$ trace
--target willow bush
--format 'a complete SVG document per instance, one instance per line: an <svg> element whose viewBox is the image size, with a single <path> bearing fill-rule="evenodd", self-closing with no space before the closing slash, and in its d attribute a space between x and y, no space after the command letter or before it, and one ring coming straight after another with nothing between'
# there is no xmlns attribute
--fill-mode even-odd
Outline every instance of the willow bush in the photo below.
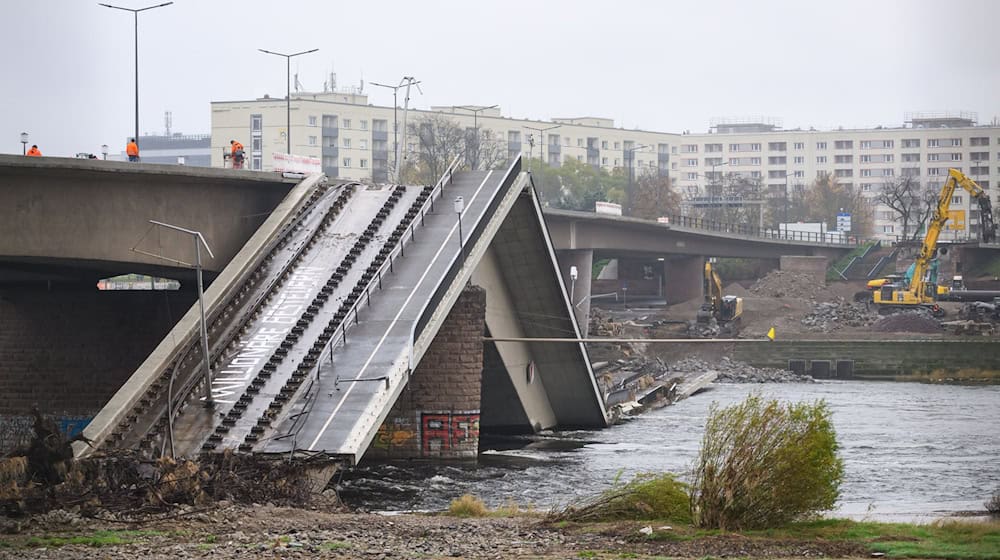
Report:
<svg viewBox="0 0 1000 560"><path fill-rule="evenodd" d="M712 404L700 452L695 466L691 495L692 516L699 527L729 530L757 529L781 526L791 521L832 508L838 497L843 470L830 411L825 402L784 404L752 394L742 402L722 409Z"/></svg>

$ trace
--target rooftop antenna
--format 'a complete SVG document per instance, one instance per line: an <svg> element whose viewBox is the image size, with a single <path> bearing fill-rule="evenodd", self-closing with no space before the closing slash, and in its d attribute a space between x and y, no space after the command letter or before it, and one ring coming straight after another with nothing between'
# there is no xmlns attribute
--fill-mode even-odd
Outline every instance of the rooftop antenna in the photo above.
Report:
<svg viewBox="0 0 1000 560"><path fill-rule="evenodd" d="M364 82L363 69L361 72L361 76L359 89L359 93L363 93L364 92L365 80Z"/></svg>
<svg viewBox="0 0 1000 560"><path fill-rule="evenodd" d="M164 117L165 125L165 136L171 136L172 118L172 111L165 111Z"/></svg>
<svg viewBox="0 0 1000 560"><path fill-rule="evenodd" d="M294 87L296 92L300 92L302 89L302 85L300 81L299 80L299 75L298 73L299 69L297 64L296 74L295 72L294 77Z"/></svg>

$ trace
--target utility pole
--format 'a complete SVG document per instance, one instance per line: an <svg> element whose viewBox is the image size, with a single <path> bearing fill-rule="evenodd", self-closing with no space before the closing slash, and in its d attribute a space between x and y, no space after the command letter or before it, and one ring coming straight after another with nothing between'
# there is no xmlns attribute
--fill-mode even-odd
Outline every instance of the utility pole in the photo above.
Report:
<svg viewBox="0 0 1000 560"><path fill-rule="evenodd" d="M524 127L524 128L538 132L538 140L540 148L540 159L545 164L544 155L544 133L548 131L560 128L561 125L554 125L546 128ZM529 172L530 170L530 155L529 157Z"/></svg>
<svg viewBox="0 0 1000 560"><path fill-rule="evenodd" d="M393 125L393 153L395 158L392 177L390 177L392 183L398 183L399 179L399 155L398 128L398 99L397 101L398 90L409 85L418 85L421 81L407 82L405 78L400 81L400 84L393 86L374 82L370 82L371 85L382 87L393 90L394 116Z"/></svg>
<svg viewBox="0 0 1000 560"><path fill-rule="evenodd" d="M473 113L474 119L475 148L473 161L467 161L472 171L478 169L480 148L480 138L478 126L478 114L481 112L492 109L497 108L499 105L493 105L489 106L452 106L452 109L462 109Z"/></svg>
<svg viewBox="0 0 1000 560"><path fill-rule="evenodd" d="M633 190L632 186L633 180L633 167L632 163L634 158L635 151L650 147L646 145L637 145L625 149L627 172L626 206L623 215L630 216L632 212L633 196Z"/></svg>
<svg viewBox="0 0 1000 560"><path fill-rule="evenodd" d="M290 91L291 85L290 62L291 58L302 55L318 51L320 49L313 49L306 51L299 52L291 54L286 54L270 51L263 49L257 49L261 52L286 58L286 145L287 154L292 154L291 147L290 107Z"/></svg>
<svg viewBox="0 0 1000 560"><path fill-rule="evenodd" d="M405 91L403 117L402 123L403 125L403 131L402 144L399 148L405 147L407 139L407 123L408 107L410 96L410 90L411 86L416 86L418 90L422 93L419 84L420 82L415 80L415 78L411 76L404 76L401 82L401 87L405 81ZM396 168L397 182L398 180L399 170L401 166L401 161L399 157L399 153L397 153L397 164Z"/></svg>

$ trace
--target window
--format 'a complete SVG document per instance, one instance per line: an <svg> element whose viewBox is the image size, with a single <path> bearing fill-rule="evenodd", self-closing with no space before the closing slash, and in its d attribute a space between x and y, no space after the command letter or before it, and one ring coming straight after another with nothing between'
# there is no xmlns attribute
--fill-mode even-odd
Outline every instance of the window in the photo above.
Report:
<svg viewBox="0 0 1000 560"><path fill-rule="evenodd" d="M970 146L989 146L989 137L974 137L970 139Z"/></svg>
<svg viewBox="0 0 1000 560"><path fill-rule="evenodd" d="M360 120L359 124L361 130L367 130L368 128L368 121L366 120ZM364 165L361 166L364 167Z"/></svg>
<svg viewBox="0 0 1000 560"><path fill-rule="evenodd" d="M608 159L607 157L603 157L602 160L602 166L607 166L608 164Z"/></svg>
<svg viewBox="0 0 1000 560"><path fill-rule="evenodd" d="M827 143L825 142L817 142L816 145L816 149L819 150L823 150L827 149Z"/></svg>
<svg viewBox="0 0 1000 560"><path fill-rule="evenodd" d="M804 164L804 156L795 156L793 159L793 163L796 164Z"/></svg>
<svg viewBox="0 0 1000 560"><path fill-rule="evenodd" d="M962 154L960 153L951 153L950 156L951 161L962 161Z"/></svg>
<svg viewBox="0 0 1000 560"><path fill-rule="evenodd" d="M342 128L346 129L350 129L351 127L351 120L349 119L343 119L342 122Z"/></svg>
<svg viewBox="0 0 1000 560"><path fill-rule="evenodd" d="M729 151L732 152L757 152L761 151L761 143L741 143L735 144L729 144Z"/></svg>
<svg viewBox="0 0 1000 560"><path fill-rule="evenodd" d="M577 141L577 147L583 147L584 140L582 139L584 138L578 138Z"/></svg>
<svg viewBox="0 0 1000 560"><path fill-rule="evenodd" d="M817 156L816 161L817 164L825 164L827 161L827 157L825 156Z"/></svg>
<svg viewBox="0 0 1000 560"><path fill-rule="evenodd" d="M928 154L927 162L928 161L938 161L940 156L940 154L934 153L930 153L932 154Z"/></svg>
<svg viewBox="0 0 1000 560"><path fill-rule="evenodd" d="M890 233L888 234L894 233L894 226L892 225L883 225L882 228L883 233Z"/></svg>
<svg viewBox="0 0 1000 560"><path fill-rule="evenodd" d="M617 150L621 149L620 146L621 146L620 142L616 142L618 141L614 142L614 149Z"/></svg>
<svg viewBox="0 0 1000 560"><path fill-rule="evenodd" d="M684 166L689 167L694 167L698 166L698 161L697 157L692 159L684 159Z"/></svg>
<svg viewBox="0 0 1000 560"><path fill-rule="evenodd" d="M873 176L872 171L871 169L861 169L861 176L864 177L869 177Z"/></svg>
<svg viewBox="0 0 1000 560"><path fill-rule="evenodd" d="M351 166L351 158L347 157L348 158L343 158L342 165L342 167L346 168L350 168Z"/></svg>
<svg viewBox="0 0 1000 560"><path fill-rule="evenodd" d="M863 192L871 192L873 189L873 184L871 183L861 183L860 187Z"/></svg>
<svg viewBox="0 0 1000 560"><path fill-rule="evenodd" d="M860 145L861 149L884 149L893 148L894 144L894 140L864 140L866 141L861 141Z"/></svg>
<svg viewBox="0 0 1000 560"><path fill-rule="evenodd" d="M606 150L608 149L608 141L602 141L601 144L601 149Z"/></svg>
<svg viewBox="0 0 1000 560"><path fill-rule="evenodd" d="M508 143L521 143L521 135L519 131L508 131ZM582 139L580 139L581 144L582 146Z"/></svg>
<svg viewBox="0 0 1000 560"><path fill-rule="evenodd" d="M919 177L920 173L920 167L911 167L909 168L902 168L901 173L903 177Z"/></svg>
<svg viewBox="0 0 1000 560"><path fill-rule="evenodd" d="M801 150L804 149L804 143L802 142L795 142L793 145L793 149L797 150Z"/></svg>
<svg viewBox="0 0 1000 560"><path fill-rule="evenodd" d="M786 151L787 144L784 142L769 142L768 147L769 151L779 151L783 152Z"/></svg>
<svg viewBox="0 0 1000 560"><path fill-rule="evenodd" d="M902 148L920 148L920 139L902 139Z"/></svg>
<svg viewBox="0 0 1000 560"><path fill-rule="evenodd" d="M251 117L251 131L262 131L262 115L258 114L252 114Z"/></svg>
<svg viewBox="0 0 1000 560"><path fill-rule="evenodd" d="M941 168L928 168L927 171L927 175L932 176L937 176L941 174Z"/></svg>
<svg viewBox="0 0 1000 560"><path fill-rule="evenodd" d="M688 144L686 145L682 145L681 148L681 152L684 153L697 153L698 151L698 146L695 144Z"/></svg>
<svg viewBox="0 0 1000 560"><path fill-rule="evenodd" d="M344 138L343 141L343 147L346 149L351 149L351 139L349 138Z"/></svg>
<svg viewBox="0 0 1000 560"><path fill-rule="evenodd" d="M359 140L359 148L362 150L367 150L368 148L368 140L366 139L363 139Z"/></svg>
<svg viewBox="0 0 1000 560"><path fill-rule="evenodd" d="M937 139L929 139L927 145L928 148L934 148L939 147L939 140Z"/></svg>
<svg viewBox="0 0 1000 560"><path fill-rule="evenodd" d="M785 165L787 160L786 156L772 156L768 158L768 165Z"/></svg>
<svg viewBox="0 0 1000 560"><path fill-rule="evenodd" d="M804 178L805 176L805 172L802 170L796 170L794 173L794 177L799 178Z"/></svg>
<svg viewBox="0 0 1000 560"><path fill-rule="evenodd" d="M686 175L687 180L697 180L698 174L695 172L687 172Z"/></svg>
<svg viewBox="0 0 1000 560"><path fill-rule="evenodd" d="M893 216L894 212L892 211L879 211L878 214L878 219L883 220L891 220L895 217Z"/></svg>
<svg viewBox="0 0 1000 560"><path fill-rule="evenodd" d="M853 169L835 169L835 176L839 178L848 177L853 177Z"/></svg>
<svg viewBox="0 0 1000 560"><path fill-rule="evenodd" d="M309 116L308 119L308 125L311 126L317 126L317 117L315 116Z"/></svg>
<svg viewBox="0 0 1000 560"><path fill-rule="evenodd" d="M970 155L970 161L989 161L989 152L971 152Z"/></svg>
<svg viewBox="0 0 1000 560"><path fill-rule="evenodd" d="M388 132L388 120L373 120L372 122L373 132Z"/></svg>
<svg viewBox="0 0 1000 560"><path fill-rule="evenodd" d="M954 204L962 204L964 198L960 195L956 195L952 197L952 199L951 203Z"/></svg>
<svg viewBox="0 0 1000 560"><path fill-rule="evenodd" d="M751 171L749 176L753 179L760 179L762 175L763 174L759 171Z"/></svg>
<svg viewBox="0 0 1000 560"><path fill-rule="evenodd" d="M907 154L902 154L902 162L920 162L920 153L909 153Z"/></svg>
<svg viewBox="0 0 1000 560"><path fill-rule="evenodd" d="M707 157L704 161L705 166L720 166L723 162L723 158L719 157Z"/></svg>
<svg viewBox="0 0 1000 560"><path fill-rule="evenodd" d="M835 155L835 163L842 164L849 164L853 162L853 155ZM862 156L862 162L864 157Z"/></svg>
<svg viewBox="0 0 1000 560"><path fill-rule="evenodd" d="M840 140L835 142L835 149L841 150L842 149L853 149L853 140Z"/></svg>
<svg viewBox="0 0 1000 560"><path fill-rule="evenodd" d="M970 168L970 173L977 176L982 175L989 175L989 168L986 166L974 166ZM985 189L985 185L981 184L984 182L980 182L980 186L984 187Z"/></svg>
<svg viewBox="0 0 1000 560"><path fill-rule="evenodd" d="M251 142L251 150L256 152L262 150L262 137L258 136L253 136Z"/></svg>
<svg viewBox="0 0 1000 560"><path fill-rule="evenodd" d="M252 157L251 168L255 170L262 170L262 156L256 155Z"/></svg>
<svg viewBox="0 0 1000 560"><path fill-rule="evenodd" d="M723 144L712 143L714 144L705 144L704 149L705 153L722 152L723 150Z"/></svg>
<svg viewBox="0 0 1000 560"><path fill-rule="evenodd" d="M360 159L360 168L365 169L369 168L368 167L368 160L366 159Z"/></svg>
<svg viewBox="0 0 1000 560"><path fill-rule="evenodd" d="M309 136L308 137L308 145L312 146L316 146L317 144L317 136L311 135Z"/></svg>
<svg viewBox="0 0 1000 560"><path fill-rule="evenodd" d="M768 173L768 178L784 178L787 176L787 172L784 170L769 170Z"/></svg>

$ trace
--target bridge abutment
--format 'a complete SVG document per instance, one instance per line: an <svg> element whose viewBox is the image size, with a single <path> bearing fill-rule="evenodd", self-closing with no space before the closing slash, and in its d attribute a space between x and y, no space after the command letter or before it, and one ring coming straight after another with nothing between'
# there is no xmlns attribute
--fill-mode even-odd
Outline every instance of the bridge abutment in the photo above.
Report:
<svg viewBox="0 0 1000 560"><path fill-rule="evenodd" d="M483 360L483 335L485 327L486 291L477 286L469 286L464 289L427 351L383 423L365 455L366 459L385 460L404 459L474 460L478 454Z"/></svg>
<svg viewBox="0 0 1000 560"><path fill-rule="evenodd" d="M664 293L667 303L671 305L696 298L701 297L703 288L704 264L704 257L698 256L691 256L668 259L664 261Z"/></svg>

